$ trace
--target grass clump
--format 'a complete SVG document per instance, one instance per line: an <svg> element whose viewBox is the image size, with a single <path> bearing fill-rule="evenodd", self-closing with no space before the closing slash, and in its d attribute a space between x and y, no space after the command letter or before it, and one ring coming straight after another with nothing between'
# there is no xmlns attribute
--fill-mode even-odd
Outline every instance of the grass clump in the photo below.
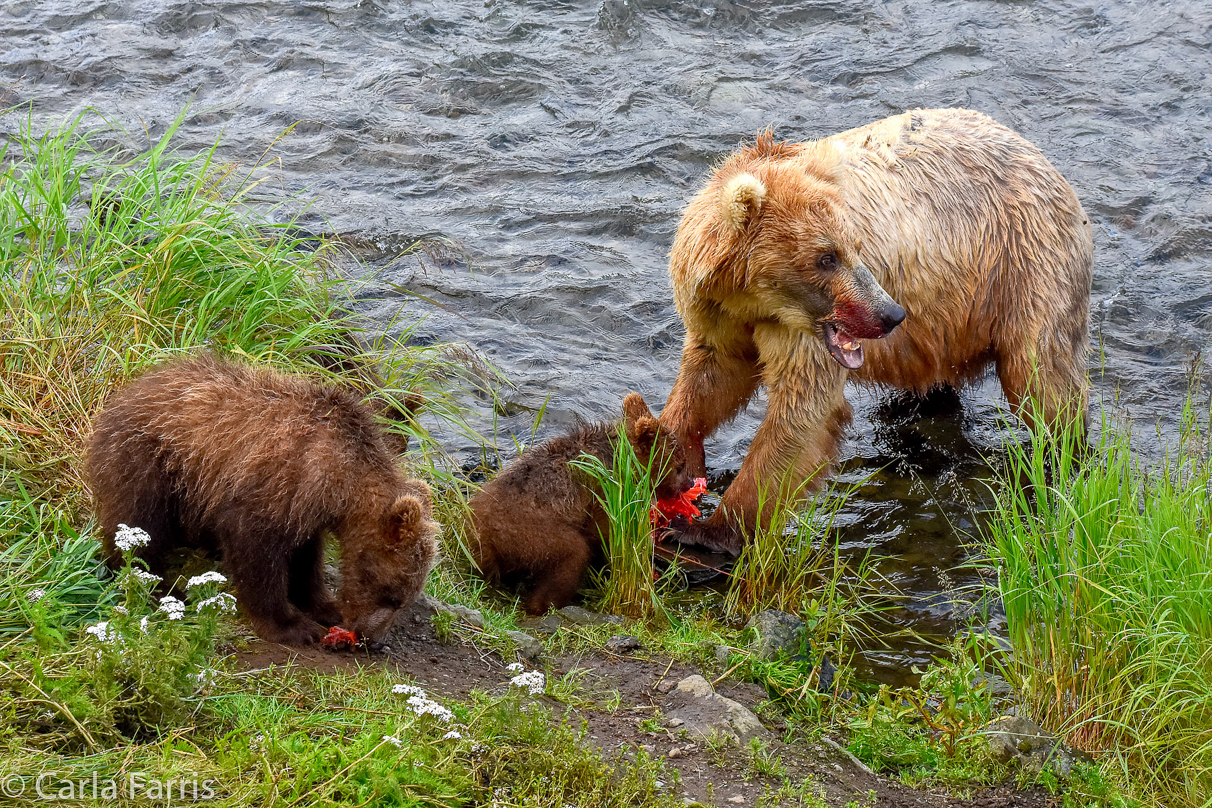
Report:
<svg viewBox="0 0 1212 808"><path fill-rule="evenodd" d="M596 485L595 495L603 508L608 522L602 540L607 562L607 570L600 580L601 595L599 608L606 612L634 618L651 619L663 613L659 580L655 570L651 514L657 482L665 471L657 465L659 453L653 451L647 464L640 461L621 423L614 444L612 463L609 467L597 456L587 455L570 462L574 469L587 475Z"/></svg>
<svg viewBox="0 0 1212 808"><path fill-rule="evenodd" d="M328 368L375 365L374 357L357 348L358 325L344 307L347 298L331 262L333 245L296 236L289 225L254 220L243 205L257 181L216 160L214 151L182 157L170 145L181 118L146 150L138 154L93 146L110 131L86 132L83 116L58 131L36 136L25 126L0 149L0 416L0 456L33 495L78 505L83 488L76 458L86 430L107 394L135 373L168 354L206 348L321 374ZM424 363L422 351L399 353L403 375L417 376ZM394 371L384 386L402 395L408 383ZM388 403L403 411L407 402L388 393Z"/></svg>
<svg viewBox="0 0 1212 808"><path fill-rule="evenodd" d="M1206 440L1188 403L1180 445L1150 470L1133 457L1129 429L1103 420L1100 438L1087 453L1081 429L1071 428L1036 437L1030 445L1011 444L1006 472L991 519L991 553L997 566L1013 654L1008 666L1017 688L1044 725L1077 747L1102 756L1105 766L1125 768L1146 792L1169 805L1203 806L1212 790L1212 540L1212 469Z"/></svg>

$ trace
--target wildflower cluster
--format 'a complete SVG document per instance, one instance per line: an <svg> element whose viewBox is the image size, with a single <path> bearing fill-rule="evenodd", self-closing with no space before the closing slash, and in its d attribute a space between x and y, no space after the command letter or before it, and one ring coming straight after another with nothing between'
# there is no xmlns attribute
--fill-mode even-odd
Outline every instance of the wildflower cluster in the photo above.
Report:
<svg viewBox="0 0 1212 808"><path fill-rule="evenodd" d="M433 699L429 698L423 689L414 685L402 684L395 684L392 688L393 695L408 695L407 703L410 709L418 716L432 715L441 723L450 723L454 718L453 712ZM443 736L442 740L462 739L462 734L454 730L450 730Z"/></svg>
<svg viewBox="0 0 1212 808"><path fill-rule="evenodd" d="M534 696L544 694L546 686L545 675L539 671L525 672L521 663L514 663L506 669L512 672L521 671L510 679L510 686L528 690L530 695Z"/></svg>
<svg viewBox="0 0 1212 808"><path fill-rule="evenodd" d="M119 524L115 536L114 542L117 548L125 553L144 546L150 543L151 538L149 534L141 528L128 526L124 524Z"/></svg>

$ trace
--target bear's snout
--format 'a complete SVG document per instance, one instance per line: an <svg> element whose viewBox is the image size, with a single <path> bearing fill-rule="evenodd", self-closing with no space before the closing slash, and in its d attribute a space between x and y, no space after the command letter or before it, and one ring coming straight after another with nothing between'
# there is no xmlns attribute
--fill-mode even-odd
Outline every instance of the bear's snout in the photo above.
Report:
<svg viewBox="0 0 1212 808"><path fill-rule="evenodd" d="M903 307L894 301L880 314L880 320L886 335L896 328L900 323L904 321L907 315Z"/></svg>

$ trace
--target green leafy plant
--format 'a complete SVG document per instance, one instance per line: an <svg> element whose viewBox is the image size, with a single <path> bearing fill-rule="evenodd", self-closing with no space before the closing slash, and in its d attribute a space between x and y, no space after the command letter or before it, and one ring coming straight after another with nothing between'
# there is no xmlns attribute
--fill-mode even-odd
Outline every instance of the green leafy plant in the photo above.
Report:
<svg viewBox="0 0 1212 808"><path fill-rule="evenodd" d="M585 455L569 464L594 483L595 494L605 513L608 522L603 539L608 565L607 573L599 579L602 595L598 605L604 611L636 618L651 619L663 614L660 590L663 584L656 574L650 513L655 491L655 482L664 471L656 466L658 453L653 453L648 464L641 463L621 424L614 442L613 460L609 467L597 456Z"/></svg>

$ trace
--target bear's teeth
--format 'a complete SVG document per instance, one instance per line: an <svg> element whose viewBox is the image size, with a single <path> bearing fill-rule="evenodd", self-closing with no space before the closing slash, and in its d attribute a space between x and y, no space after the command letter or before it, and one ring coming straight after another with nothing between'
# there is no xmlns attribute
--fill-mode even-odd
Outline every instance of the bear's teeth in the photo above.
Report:
<svg viewBox="0 0 1212 808"><path fill-rule="evenodd" d="M858 343L855 341L847 341L842 343L840 347L846 350L851 351L858 349Z"/></svg>

